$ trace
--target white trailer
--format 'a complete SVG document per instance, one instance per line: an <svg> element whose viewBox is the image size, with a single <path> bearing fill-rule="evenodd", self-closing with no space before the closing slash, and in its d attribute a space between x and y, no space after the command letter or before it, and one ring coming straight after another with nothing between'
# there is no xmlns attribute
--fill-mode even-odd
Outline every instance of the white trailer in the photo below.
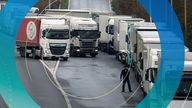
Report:
<svg viewBox="0 0 192 108"><path fill-rule="evenodd" d="M128 55L126 59L126 64L132 65L130 64L132 63L133 65L132 66L137 62L135 61L134 61L136 57L134 57L135 54L133 53L136 53L136 46L137 40L136 42L137 38L136 40L137 36L137 32L140 31L157 31L157 29L154 23L146 22L142 23L144 22L137 22L139 23L135 22L137 23L131 23L133 24L129 25L127 29L128 29L126 37L127 47L127 51L128 49L127 53L130 53L129 57Z"/></svg>
<svg viewBox="0 0 192 108"><path fill-rule="evenodd" d="M114 32L116 28L115 27L115 20L122 19L120 20L124 20L132 18L131 16L124 16L119 15L115 16L110 16L108 20L108 24L106 28L106 31L108 35L109 41L108 45L107 49L108 47L107 52L109 54L114 54L115 53L114 48L114 34L115 36Z"/></svg>
<svg viewBox="0 0 192 108"><path fill-rule="evenodd" d="M100 33L98 29L97 23L91 18L87 18L71 17L70 22L70 26L71 36L71 49L70 51L71 55L77 56L89 54L93 57L97 57L96 56L98 53L98 40L100 36Z"/></svg>
<svg viewBox="0 0 192 108"><path fill-rule="evenodd" d="M99 30L101 33L101 35L99 39L99 46L100 50L104 52L108 52L109 47L109 43L110 39L106 31L106 26L107 28L109 17L111 16L107 15L99 15Z"/></svg>
<svg viewBox="0 0 192 108"><path fill-rule="evenodd" d="M116 52L116 58L122 62L126 63L125 62L127 57L128 51L127 46L126 37L128 30L128 26L134 23L139 22L143 22L146 20L139 18L128 18L130 19L123 20L119 19L121 20L115 20L115 24L117 24L117 26L114 26L118 28L114 30L114 49Z"/></svg>

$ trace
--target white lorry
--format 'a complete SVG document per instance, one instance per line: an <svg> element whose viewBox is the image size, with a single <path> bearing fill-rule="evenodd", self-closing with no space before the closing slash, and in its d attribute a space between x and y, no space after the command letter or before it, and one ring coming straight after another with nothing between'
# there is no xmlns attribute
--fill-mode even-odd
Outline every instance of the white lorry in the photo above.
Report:
<svg viewBox="0 0 192 108"><path fill-rule="evenodd" d="M98 40L100 36L100 32L99 32L97 23L91 18L85 18L75 17L71 17L70 19L70 23L71 41L71 45L70 54L73 56L78 56L83 55L85 56L87 54L91 55L92 57L96 57L96 56L98 53Z"/></svg>
<svg viewBox="0 0 192 108"><path fill-rule="evenodd" d="M139 83L142 82L144 74L145 74L144 72L146 69L140 67L146 67L142 60L144 59L143 56L144 55L146 55L142 53L145 51L148 51L149 48L150 50L150 46L148 49L146 45L155 44L159 44L160 47L160 39L158 31L138 31L137 34L137 42L134 55L133 58L134 61L136 61L134 65L134 69L136 73L135 73L136 78ZM168 44L166 43L172 44L176 44L181 43L181 40L177 39L174 38L174 33L167 31L162 32L170 35L169 36L168 38L172 40L173 41L167 42L161 42L161 44ZM186 52L190 50L187 47L186 46L185 49ZM147 66L150 65L149 63ZM148 53L150 52L146 52Z"/></svg>
<svg viewBox="0 0 192 108"><path fill-rule="evenodd" d="M166 76L170 73L167 72L171 72L173 74L176 70L178 66L177 65L179 64L173 64L177 62L177 60L172 61L174 60L171 58L167 59L163 58L165 59L164 62L166 62L166 65L161 64L161 51L160 44L146 44L145 47L145 51L143 51L143 58L141 62L143 62L143 67L145 72L143 72L143 80L142 85L141 85L145 96L148 94L153 87L153 86L156 81L160 65L163 66L163 70L161 71L165 71L166 75L161 77L163 77L162 79L166 78L165 77L170 77L168 78L174 77L174 75L168 76ZM192 57L192 52L188 52L188 50L186 47L185 52L185 57L183 75L180 84L173 99L169 105L168 108L181 108L184 104L184 107L182 108L189 108L192 104L192 100L191 102L192 96L191 89L190 89L192 86L191 81L192 83L192 77L191 79L192 73L192 62L191 55ZM159 99L161 99L163 94L156 94L152 97L149 97L151 100L149 105L148 108L153 108L155 104L156 105L159 105L159 101L154 101L158 98ZM164 88L161 86L157 87L159 88L155 88L155 90L159 89L157 90L164 92L168 92L166 88ZM165 80L161 81L162 84L168 84L169 82ZM171 49L175 52L177 52L177 49ZM169 65L170 62L173 65ZM165 91L161 91L163 90L165 90ZM164 101L166 100L161 100Z"/></svg>
<svg viewBox="0 0 192 108"><path fill-rule="evenodd" d="M133 23L138 22L143 22L146 20L139 18L128 18L130 19L123 20L119 19L121 20L115 20L115 24L114 28L115 26L114 33L114 49L116 53L116 58L123 63L127 62L126 61L127 56L128 52L127 48L128 48L127 46L126 37L128 30L128 26Z"/></svg>
<svg viewBox="0 0 192 108"><path fill-rule="evenodd" d="M180 107L186 108L190 108L192 105L192 93L191 89L192 85L192 57L191 59L192 55L192 52L186 52L185 55L185 59L184 66L183 75L179 86L176 92L175 96L169 105L168 108L182 108Z"/></svg>
<svg viewBox="0 0 192 108"><path fill-rule="evenodd" d="M120 20L124 20L132 18L131 16L124 16L119 15L115 16L110 16L108 19L108 23L106 27L106 31L108 35L108 40L109 38L108 42L109 40L107 47L107 53L110 54L114 54L115 53L114 48L114 36L115 26L114 28L115 24L115 20L122 19Z"/></svg>
<svg viewBox="0 0 192 108"><path fill-rule="evenodd" d="M44 57L60 57L64 59L64 60L68 60L69 56L70 46L69 26L66 21L67 20L61 19L42 19L41 22L41 26L42 38L40 38L40 44L42 48L41 52L41 56Z"/></svg>
<svg viewBox="0 0 192 108"><path fill-rule="evenodd" d="M99 39L99 47L101 51L105 52L109 52L109 46L110 36L109 38L107 31L106 33L106 28L108 24L108 21L110 16L108 15L99 15L99 30L101 33L101 35Z"/></svg>
<svg viewBox="0 0 192 108"><path fill-rule="evenodd" d="M16 44L17 42L17 47L19 51L21 56L23 57L27 56L32 55L33 58L37 58L39 56L42 58L46 58L59 57L65 59L63 60L68 60L69 56L70 43L69 30L69 25L66 24L66 20L64 19L60 19L50 18L52 19L45 18L45 19L37 17L27 16L29 17L26 17L21 26L18 34Z"/></svg>
<svg viewBox="0 0 192 108"><path fill-rule="evenodd" d="M140 82L138 83L142 83L142 87L143 89L144 95L148 93L153 85L154 81L155 81L155 77L157 74L158 67L159 63L158 59L158 55L161 51L160 40L158 32L153 31L153 32L140 31L138 32L137 47L136 59L137 63L135 68L136 74L136 79ZM176 45L179 43L181 43L181 40L179 39L174 39L173 35L171 35L172 33L165 31L165 33L169 33L170 34L168 38L173 40L169 41L171 42L161 42L161 44L168 45L173 44L171 45ZM188 52L189 50L186 46L185 48L185 52ZM177 51L177 49L172 49L175 50Z"/></svg>
<svg viewBox="0 0 192 108"><path fill-rule="evenodd" d="M135 57L137 42L137 32L142 31L157 31L157 29L154 23L146 22L142 23L144 22L139 22L137 23L133 23L130 25L129 25L127 29L128 29L126 37L127 49L127 55L128 53L126 60L126 64L128 64L134 66L136 63L137 62L133 60L136 60L136 55Z"/></svg>

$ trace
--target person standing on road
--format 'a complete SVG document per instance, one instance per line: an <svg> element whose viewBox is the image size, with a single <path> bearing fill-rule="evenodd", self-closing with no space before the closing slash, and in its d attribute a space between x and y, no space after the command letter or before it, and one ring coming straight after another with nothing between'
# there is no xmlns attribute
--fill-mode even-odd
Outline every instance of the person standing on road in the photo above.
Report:
<svg viewBox="0 0 192 108"><path fill-rule="evenodd" d="M123 77L122 93L123 92L125 92L125 85L127 82L128 86L129 92L132 92L131 86L129 78L130 73L129 68L130 66L129 65L125 65L124 68L121 73L120 77L121 81Z"/></svg>

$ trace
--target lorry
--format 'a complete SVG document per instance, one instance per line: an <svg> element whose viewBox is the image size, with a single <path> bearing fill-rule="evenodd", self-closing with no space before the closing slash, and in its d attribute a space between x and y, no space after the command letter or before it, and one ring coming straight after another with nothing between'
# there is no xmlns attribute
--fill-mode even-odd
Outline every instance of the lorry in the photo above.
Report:
<svg viewBox="0 0 192 108"><path fill-rule="evenodd" d="M143 85L144 95L147 95L152 88L154 84L156 81L159 69L160 69L160 65L163 66L162 71L165 71L160 75L164 75L162 76L160 76L162 80L160 85L163 84L167 84L172 85L170 84L174 82L169 82L165 80L162 79L165 79L167 77L176 79L174 76L174 74L179 66L177 66L177 60L171 58L164 58L164 62L166 62L165 64L161 64L161 52L160 45L156 44L157 45L152 44L147 47L153 49L149 51L151 55L146 54L146 57L144 57L148 59L149 62L148 69L147 69L143 79ZM185 51L184 67L181 80L174 97L173 99L167 108L180 108L184 106L186 107L184 108L189 108L192 104L191 98L192 98L191 88L192 86L191 81L192 83L192 72L191 74L192 68L192 62L191 55L192 57L192 52L189 52ZM165 86L160 86L157 88L155 88L155 90L157 89L163 92L162 94L156 94L155 96L151 97L148 98L152 100L154 100L152 101L150 101L150 106L151 104L154 108L154 104L158 105L159 107L160 103L159 101L153 101L158 98L158 99L162 99L163 95L166 95L166 92L170 92L165 88L162 88ZM179 51L177 49L173 49L174 53L175 52ZM161 103L162 108L163 108L163 104ZM163 103L166 100L162 100Z"/></svg>
<svg viewBox="0 0 192 108"><path fill-rule="evenodd" d="M161 51L160 44L150 44L145 46L148 48L148 51L143 52L144 61L145 73L144 73L142 85L141 85L145 96L149 93L155 83L157 79L157 77L161 78L161 82L157 83L160 85L154 88L154 91L158 91L163 93L161 94L157 93L152 96L149 96L148 99L150 99L150 106L146 106L146 107L151 108L155 107L155 105L159 105L157 106L160 107L164 108L165 106L164 104L166 100L163 99L164 95L168 95L165 93L168 93L170 89L166 88L166 86L160 86L165 84L170 85L173 83L176 78L174 74L180 66L178 66L177 62L176 64L177 60L170 58L164 58L164 63L161 64ZM191 85L192 79L192 72L191 74L192 66L192 62L191 55L192 57L192 52L188 52L185 48L184 70L183 68L183 71L181 81L178 87L173 99L167 108L180 108L184 106L186 107L184 108L189 108L192 104L191 98L192 98L191 90L192 84ZM175 52L173 53L177 53L178 51L178 49L174 49L174 48L171 50ZM173 80L171 81L163 80L166 78L170 79L173 78ZM162 66L161 70L162 74L161 74L158 73L160 68L160 66Z"/></svg>
<svg viewBox="0 0 192 108"><path fill-rule="evenodd" d="M100 36L100 32L99 32L97 23L91 18L85 18L75 17L71 17L70 20L70 25L71 41L71 45L70 54L73 56L82 56L80 55L86 56L86 54L88 54L92 56L92 57L96 57L98 54L98 40Z"/></svg>
<svg viewBox="0 0 192 108"><path fill-rule="evenodd" d="M107 37L109 38L105 38L108 40L106 42L108 43L104 43L104 45L101 44L101 47L104 47L106 50L108 54L115 54L114 47L114 34L115 26L114 28L115 24L115 20L121 19L121 20L125 19L124 20L132 18L132 16L126 16L118 15L114 16L109 16L107 21L107 25L103 27L106 27L106 30L105 30L107 33ZM101 36L103 37L106 35ZM101 21L100 21L101 23L103 22Z"/></svg>
<svg viewBox="0 0 192 108"><path fill-rule="evenodd" d="M139 18L132 18L124 20L119 19L121 20L115 20L115 26L113 26L117 29L114 29L114 48L116 56L117 59L123 63L125 63L127 56L127 52L128 52L127 48L126 35L128 31L128 26L133 23L138 22L143 22L146 20Z"/></svg>
<svg viewBox="0 0 192 108"><path fill-rule="evenodd" d="M172 40L168 42L163 42L162 41L160 45L160 41L159 35L157 31L147 31L149 32L143 31L139 31L138 34L137 41L136 56L135 61L137 61L136 65L134 70L136 71L136 78L138 82L142 84L142 87L145 95L146 94L148 93L152 86L152 84L149 84L154 82L154 77L153 80L150 78L150 83L149 80L143 78L149 78L147 77L146 76L146 72L151 71L152 71L154 75L156 75L158 68L158 53L162 52L161 51L161 45L162 44L165 45L176 45L182 42L180 39L175 39L174 37L174 33L167 31L163 31L167 34L169 34L169 36L168 38ZM185 48L185 52L188 52L189 50L186 46ZM174 51L176 51L178 50L173 48Z"/></svg>
<svg viewBox="0 0 192 108"><path fill-rule="evenodd" d="M149 66L153 64L148 62L150 59L146 58L144 51L145 52L149 54L150 54L150 51L153 51L150 46L154 45L152 48L157 44L156 47L156 54L157 53L159 49L160 51L160 39L158 31L138 31L137 36L137 41L135 51L133 58L134 61L136 61L134 65L135 76L138 82L141 83L143 79L144 73L145 75L146 66ZM170 35L168 36L170 37L166 37L172 40L169 42L161 42L161 44L175 44L175 45L182 42L181 41L180 39L175 39L174 37L174 33L167 31L162 32ZM189 50L186 46L185 48L185 52L188 52ZM146 63L144 63L145 61L143 60L146 60ZM155 52L152 52L154 53L155 53ZM146 64L148 65L145 65Z"/></svg>
<svg viewBox="0 0 192 108"><path fill-rule="evenodd" d="M125 64L128 64L134 66L136 61L133 61L136 59L132 59L137 57L134 57L134 53L136 48L135 48L137 41L136 43L137 33L139 31L157 31L157 28L156 28L154 23L148 22L143 22L145 23L141 22L136 22L134 23L133 23L129 25L128 24L126 36L126 40L125 40L127 44L127 55L122 55L122 57L125 57L126 61L125 60Z"/></svg>
<svg viewBox="0 0 192 108"><path fill-rule="evenodd" d="M168 108L181 108L183 106L184 106L183 108L190 108L192 104L192 93L191 89L192 85L192 57L191 59L192 55L192 52L187 52L185 53L185 57L184 68L183 73L180 84L173 99L169 105Z"/></svg>
<svg viewBox="0 0 192 108"><path fill-rule="evenodd" d="M44 58L55 58L53 57L61 58L64 60L68 60L69 56L70 42L69 29L69 25L66 24L66 20L62 19L58 19L50 18L52 19L44 18L40 18L37 16L38 17L27 16L22 23L20 28L18 34L16 41L17 48L22 58L23 57L29 57L31 54L33 59L40 57L43 59Z"/></svg>
<svg viewBox="0 0 192 108"><path fill-rule="evenodd" d="M110 15L99 15L99 30L101 33L101 35L99 39L99 47L101 51L106 52L110 52L108 51L109 49L109 44L110 36L109 38L107 31L106 33L106 28L108 24L109 16Z"/></svg>

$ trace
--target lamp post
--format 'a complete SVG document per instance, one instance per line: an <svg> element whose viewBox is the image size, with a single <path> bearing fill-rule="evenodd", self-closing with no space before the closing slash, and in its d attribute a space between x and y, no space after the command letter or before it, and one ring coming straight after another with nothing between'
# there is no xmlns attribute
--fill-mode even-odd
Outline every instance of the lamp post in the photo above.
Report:
<svg viewBox="0 0 192 108"><path fill-rule="evenodd" d="M185 26L185 40L187 40L187 0L184 0L184 14Z"/></svg>
<svg viewBox="0 0 192 108"><path fill-rule="evenodd" d="M49 9L51 9L51 0L49 0Z"/></svg>

